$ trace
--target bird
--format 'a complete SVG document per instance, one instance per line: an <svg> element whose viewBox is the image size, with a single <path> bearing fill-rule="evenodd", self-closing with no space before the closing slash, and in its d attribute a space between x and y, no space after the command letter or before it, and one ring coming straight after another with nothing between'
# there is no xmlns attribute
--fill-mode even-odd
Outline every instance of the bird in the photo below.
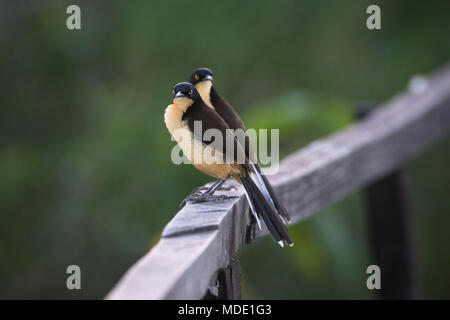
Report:
<svg viewBox="0 0 450 320"><path fill-rule="evenodd" d="M216 89L214 85L214 81L213 72L208 68L201 67L194 70L190 77L189 82L193 84L198 91L205 103L211 108L215 110L231 129L236 130L241 129L244 133L246 130L244 123L237 113L228 101L224 99ZM285 221L289 222L291 219L285 207L279 199L270 183L265 175L263 175L255 153L247 134L244 139L245 143L244 149L248 158L253 160L252 163L258 181L262 190L271 203L285 220ZM239 139L237 140L241 142L243 140Z"/></svg>
<svg viewBox="0 0 450 320"><path fill-rule="evenodd" d="M226 179L233 178L244 187L246 197L252 212L256 216L257 222L261 217L269 232L275 241L283 247L285 242L292 247L293 242L287 228L277 212L262 193L252 178L254 170L245 155L242 162L239 157L246 153L234 135L233 131L221 116L204 102L196 88L190 82L181 82L174 86L172 92L172 104L168 105L164 114L164 121L169 133L173 136L183 152L197 170L218 179L209 189L213 189ZM209 130L215 130L222 134L216 135L214 139L207 140L205 134ZM196 132L196 123L201 123L201 132ZM231 160L227 158L231 150L233 156ZM223 148L216 148L220 141ZM231 144L226 142L231 140Z"/></svg>

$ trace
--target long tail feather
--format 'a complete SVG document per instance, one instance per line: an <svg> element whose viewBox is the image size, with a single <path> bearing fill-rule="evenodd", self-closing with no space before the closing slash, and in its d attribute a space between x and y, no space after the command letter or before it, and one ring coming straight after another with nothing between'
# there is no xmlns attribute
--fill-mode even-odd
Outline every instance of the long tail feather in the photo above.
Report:
<svg viewBox="0 0 450 320"><path fill-rule="evenodd" d="M261 223L254 205L252 200L247 192L245 192L246 197L249 204L250 209L257 222L259 229L262 230Z"/></svg>
<svg viewBox="0 0 450 320"><path fill-rule="evenodd" d="M260 190L257 186L249 176L246 177L242 177L241 180L244 186L246 193L253 203L255 209L263 219L266 225L268 230L276 242L277 241L282 247L282 240L284 240L290 245L294 245L286 227L276 212L266 199Z"/></svg>
<svg viewBox="0 0 450 320"><path fill-rule="evenodd" d="M266 196L267 199L268 197L271 203L282 217L288 222L291 221L291 218L283 204L280 202L273 188L265 175L262 175L261 168L256 164L252 164L254 171L254 173L257 178L257 180L261 186L261 188Z"/></svg>
<svg viewBox="0 0 450 320"><path fill-rule="evenodd" d="M249 177L242 177L241 180L244 186L246 193L253 203L254 203L256 211L260 214L264 221L270 233L273 237L275 241L279 242L281 239L279 233L271 221L267 213L254 190L252 183L253 183Z"/></svg>
<svg viewBox="0 0 450 320"><path fill-rule="evenodd" d="M256 164L252 163L251 165L253 169L253 172L259 185L261 190L268 201L275 207L275 205L271 197L269 192L263 179L260 171L260 167Z"/></svg>

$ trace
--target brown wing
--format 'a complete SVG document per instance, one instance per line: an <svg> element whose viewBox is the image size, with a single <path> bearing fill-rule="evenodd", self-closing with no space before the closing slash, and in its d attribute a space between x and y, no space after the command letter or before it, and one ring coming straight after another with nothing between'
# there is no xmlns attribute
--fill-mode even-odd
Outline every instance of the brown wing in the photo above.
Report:
<svg viewBox="0 0 450 320"><path fill-rule="evenodd" d="M240 164L246 164L247 160L244 151L226 122L214 110L210 108L202 101L193 104L184 114L182 120L186 122L190 131L193 133L194 139L198 140L207 145L212 143L216 137L213 135L211 140L205 140L205 132L210 129L217 129L221 134L222 141L216 143L215 145L221 144L222 148L221 152L225 155L230 154L230 158L232 153L232 160ZM196 122L201 120L201 127L196 128ZM235 149L232 151L231 148Z"/></svg>
<svg viewBox="0 0 450 320"><path fill-rule="evenodd" d="M210 92L210 98L211 102L214 107L216 112L223 118L230 128L235 130L238 129L243 129L245 132L245 125L231 105L217 92L213 85Z"/></svg>
<svg viewBox="0 0 450 320"><path fill-rule="evenodd" d="M243 122L237 113L233 108L217 91L214 87L211 87L210 96L211 104L214 106L215 110L227 124L230 128L236 130L241 129L245 132L246 128ZM252 162L257 163L257 158L254 150L248 135L244 135L243 140L238 139L242 147L245 151L246 157L252 160ZM249 156L252 155L252 157Z"/></svg>

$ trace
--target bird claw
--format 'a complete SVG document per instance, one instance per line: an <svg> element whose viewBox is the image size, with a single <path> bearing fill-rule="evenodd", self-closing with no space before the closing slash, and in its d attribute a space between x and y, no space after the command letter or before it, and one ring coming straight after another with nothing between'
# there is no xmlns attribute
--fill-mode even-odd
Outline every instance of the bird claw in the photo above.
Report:
<svg viewBox="0 0 450 320"><path fill-rule="evenodd" d="M180 203L180 207L182 207L189 202L193 203L206 202L218 202L230 199L237 198L239 197L237 196L216 195L204 194L199 194L193 193L188 196Z"/></svg>
<svg viewBox="0 0 450 320"><path fill-rule="evenodd" d="M194 195L187 201L190 201L194 203L201 202L219 202L230 199L237 198L239 197L237 196L215 195L203 194L202 194L200 195Z"/></svg>
<svg viewBox="0 0 450 320"><path fill-rule="evenodd" d="M233 185L228 185L230 186L222 186L217 189L217 191L227 191L238 190L238 188L237 187ZM204 186L203 186L193 189L193 190L191 194L198 194L199 191L203 191L208 190L208 187Z"/></svg>
<svg viewBox="0 0 450 320"><path fill-rule="evenodd" d="M180 202L180 208L181 208L193 198L196 196L202 195L203 194L199 192L202 191L207 190L208 188L204 186L193 189L193 191L187 197Z"/></svg>
<svg viewBox="0 0 450 320"><path fill-rule="evenodd" d="M190 195L181 201L179 206L180 208L184 207L189 200L189 199L191 195Z"/></svg>
<svg viewBox="0 0 450 320"><path fill-rule="evenodd" d="M208 187L204 186L200 187L198 187L194 189L193 190L190 195L189 195L184 199L180 202L180 209L184 206L189 202L195 203L200 202L217 202L233 198L237 198L237 196L230 196L220 195L214 196L213 194L201 193L201 191L204 191L208 189ZM231 185L229 186L224 186L219 188L218 190L223 191L239 190L236 186Z"/></svg>

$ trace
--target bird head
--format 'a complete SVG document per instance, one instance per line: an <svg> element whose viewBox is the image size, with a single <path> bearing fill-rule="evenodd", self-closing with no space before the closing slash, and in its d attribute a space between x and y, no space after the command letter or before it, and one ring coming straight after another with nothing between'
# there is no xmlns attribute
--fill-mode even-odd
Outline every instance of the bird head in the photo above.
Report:
<svg viewBox="0 0 450 320"><path fill-rule="evenodd" d="M199 69L195 69L191 75L190 80L190 81L194 86L201 82L206 81L210 81L212 84L214 81L213 74L211 70L207 68L197 68Z"/></svg>
<svg viewBox="0 0 450 320"><path fill-rule="evenodd" d="M197 101L201 98L198 92L192 84L188 82L182 82L175 85L172 92L172 97L173 103L178 104L182 103L183 104L191 104L196 101Z"/></svg>

